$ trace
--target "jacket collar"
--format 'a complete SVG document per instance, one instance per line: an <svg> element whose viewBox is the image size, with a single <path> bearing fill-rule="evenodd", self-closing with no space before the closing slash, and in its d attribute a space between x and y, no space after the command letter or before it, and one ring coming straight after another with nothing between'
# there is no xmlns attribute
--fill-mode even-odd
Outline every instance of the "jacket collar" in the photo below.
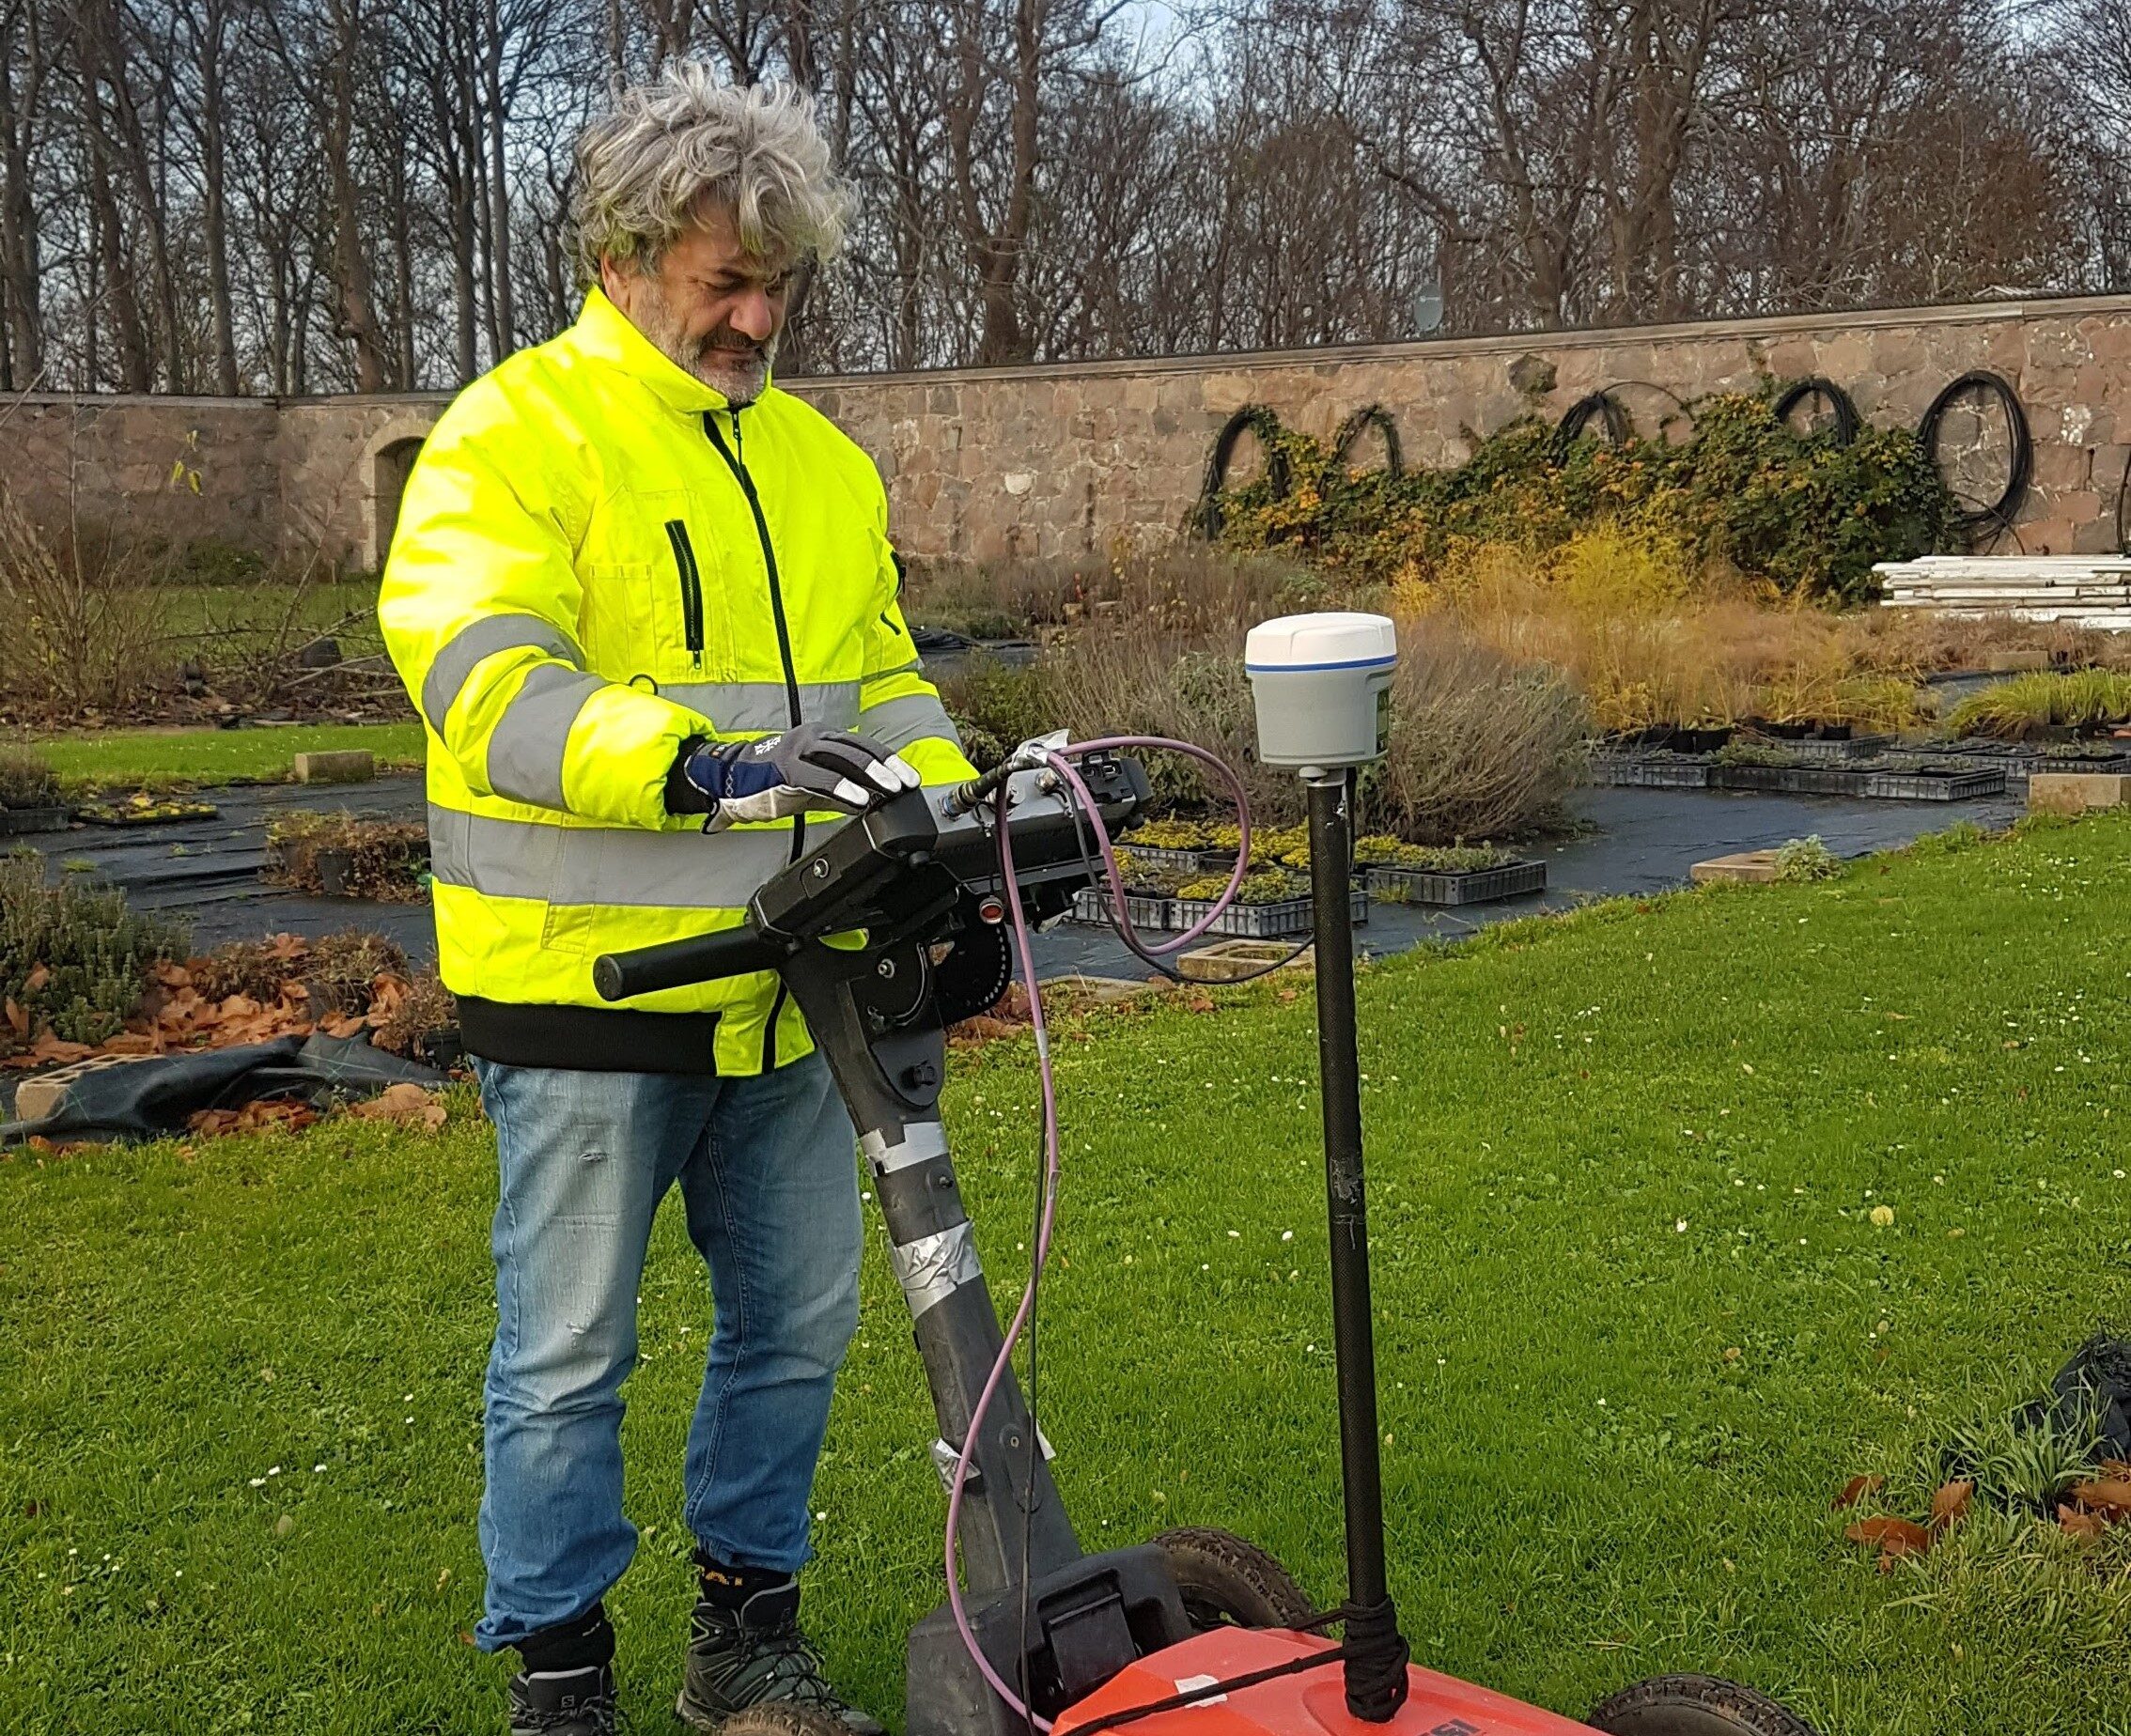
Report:
<svg viewBox="0 0 2131 1736"><path fill-rule="evenodd" d="M674 411L689 416L728 408L725 396L681 367L657 348L597 286L589 289L579 318L567 335L578 352L608 364L639 380Z"/></svg>

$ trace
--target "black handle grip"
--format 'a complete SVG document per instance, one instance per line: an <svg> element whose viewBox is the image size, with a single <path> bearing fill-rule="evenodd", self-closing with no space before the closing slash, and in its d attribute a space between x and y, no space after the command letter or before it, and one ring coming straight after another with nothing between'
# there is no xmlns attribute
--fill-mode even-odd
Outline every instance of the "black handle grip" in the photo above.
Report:
<svg viewBox="0 0 2131 1736"><path fill-rule="evenodd" d="M789 953L786 946L765 936L751 923L619 953L599 955L593 967L594 986L603 999L612 1001L665 989L778 967Z"/></svg>

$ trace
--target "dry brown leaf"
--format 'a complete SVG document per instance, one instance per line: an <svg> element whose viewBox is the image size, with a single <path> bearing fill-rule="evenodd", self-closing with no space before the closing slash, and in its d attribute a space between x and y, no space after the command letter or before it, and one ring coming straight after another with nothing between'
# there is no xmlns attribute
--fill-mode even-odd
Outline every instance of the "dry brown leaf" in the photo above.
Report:
<svg viewBox="0 0 2131 1736"><path fill-rule="evenodd" d="M52 973L49 966L43 963L39 963L32 969L24 982L24 992L33 994L43 987L50 980Z"/></svg>
<svg viewBox="0 0 2131 1736"><path fill-rule="evenodd" d="M1907 1555L1928 1553L1932 1536L1924 1527L1900 1517L1882 1515L1859 1521L1847 1527L1844 1536L1851 1541L1874 1544L1879 1549L1881 1571L1888 1571L1895 1559Z"/></svg>
<svg viewBox="0 0 2131 1736"><path fill-rule="evenodd" d="M63 1063L86 1059L95 1052L92 1046L61 1040L48 1028L39 1035L29 1053L36 1063Z"/></svg>
<svg viewBox="0 0 2131 1736"><path fill-rule="evenodd" d="M262 1010L261 1003L247 995L236 994L228 997L220 1002L216 1010L219 1017L227 1020L243 1019L257 1015Z"/></svg>
<svg viewBox="0 0 2131 1736"><path fill-rule="evenodd" d="M308 942L303 938L290 933L283 932L272 937L269 949L270 956L286 961L295 961L306 956L309 950Z"/></svg>
<svg viewBox="0 0 2131 1736"><path fill-rule="evenodd" d="M28 1014L11 996L6 1000L3 1009L7 1024L10 1027L17 1038L28 1038L30 1024Z"/></svg>
<svg viewBox="0 0 2131 1736"><path fill-rule="evenodd" d="M2101 1513L2113 1521L2131 1515L2131 1480L2099 1480L2078 1483L2070 1490L2074 1502L2083 1509Z"/></svg>
<svg viewBox="0 0 2131 1736"><path fill-rule="evenodd" d="M171 963L164 963L154 968L150 973L152 980L163 986L173 989L183 989L192 987L192 974L188 967Z"/></svg>
<svg viewBox="0 0 2131 1736"><path fill-rule="evenodd" d="M2100 1513L2082 1511L2069 1505L2060 1504L2058 1511L2058 1517L2061 1527L2081 1542L2092 1542L2099 1539L2107 1528L2108 1522Z"/></svg>
<svg viewBox="0 0 2131 1736"><path fill-rule="evenodd" d="M210 1109L197 1111L187 1119L187 1126L192 1132L210 1137L228 1134L258 1131L274 1126L299 1130L321 1119L318 1111L305 1103L291 1101L254 1101L235 1109Z"/></svg>
<svg viewBox="0 0 2131 1736"><path fill-rule="evenodd" d="M1972 1498L1975 1485L1971 1480L1955 1480L1943 1484L1934 1495L1931 1505L1930 1529L1935 1532L1945 1532L1960 1523L1967 1516Z"/></svg>
<svg viewBox="0 0 2131 1736"><path fill-rule="evenodd" d="M1875 1493L1884 1486L1887 1478L1882 1474L1860 1474L1850 1479L1836 1496L1832 1504L1833 1511L1841 1511L1853 1506L1867 1494ZM1734 1353L1726 1352L1728 1357Z"/></svg>
<svg viewBox="0 0 2131 1736"><path fill-rule="evenodd" d="M376 1098L350 1106L349 1113L360 1119L389 1121L411 1126L419 1125L430 1131L441 1129L445 1124L446 1109L439 1098L420 1086L404 1082L391 1085Z"/></svg>
<svg viewBox="0 0 2131 1736"><path fill-rule="evenodd" d="M2119 1480L2131 1481L2131 1461L2110 1459L2103 1461L2099 1466L2104 1480Z"/></svg>

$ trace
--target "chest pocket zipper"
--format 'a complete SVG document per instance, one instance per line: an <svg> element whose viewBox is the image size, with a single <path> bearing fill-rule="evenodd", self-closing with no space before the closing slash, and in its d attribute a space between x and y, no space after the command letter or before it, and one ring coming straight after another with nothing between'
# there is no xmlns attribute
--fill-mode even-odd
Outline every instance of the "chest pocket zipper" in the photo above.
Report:
<svg viewBox="0 0 2131 1736"><path fill-rule="evenodd" d="M705 643L702 587L699 571L685 520L676 519L665 521L664 528L674 554L679 582L684 620L686 646L696 668L701 669Z"/></svg>

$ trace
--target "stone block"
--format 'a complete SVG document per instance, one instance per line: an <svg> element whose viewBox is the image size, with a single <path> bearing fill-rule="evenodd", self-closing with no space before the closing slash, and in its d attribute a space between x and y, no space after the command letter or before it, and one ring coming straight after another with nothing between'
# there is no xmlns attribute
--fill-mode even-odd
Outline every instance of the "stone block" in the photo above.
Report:
<svg viewBox="0 0 2131 1736"><path fill-rule="evenodd" d="M153 1058L148 1056L104 1055L64 1065L23 1081L16 1095L15 1118L24 1121L39 1121L62 1108L72 1088L87 1075Z"/></svg>
<svg viewBox="0 0 2131 1736"><path fill-rule="evenodd" d="M2119 808L2131 799L2131 778L2119 774L2037 771L2029 780L2028 805L2030 811L2076 814L2091 810Z"/></svg>
<svg viewBox="0 0 2131 1736"><path fill-rule="evenodd" d="M299 752L294 757L295 779L302 783L338 783L366 782L375 778L374 755L368 749Z"/></svg>
<svg viewBox="0 0 2131 1736"><path fill-rule="evenodd" d="M1690 878L1697 884L1724 883L1767 883L1776 880L1778 851L1770 849L1736 853L1694 863L1690 868Z"/></svg>
<svg viewBox="0 0 2131 1736"><path fill-rule="evenodd" d="M1189 980L1214 983L1233 982L1260 973L1270 964L1304 969L1314 969L1314 948L1305 948L1290 961L1295 947L1290 942L1235 938L1183 953L1176 963L1179 973Z"/></svg>

